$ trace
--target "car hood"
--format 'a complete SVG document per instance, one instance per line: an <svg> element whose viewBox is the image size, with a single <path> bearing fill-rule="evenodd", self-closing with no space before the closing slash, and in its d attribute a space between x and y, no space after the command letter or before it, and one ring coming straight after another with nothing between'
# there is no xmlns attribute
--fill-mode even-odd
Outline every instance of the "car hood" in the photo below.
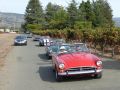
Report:
<svg viewBox="0 0 120 90"><path fill-rule="evenodd" d="M96 61L99 60L101 60L96 56L94 55L89 53L79 52L78 53L74 53L68 54L58 55L58 57L59 61L65 64L65 69L73 68L78 67L92 67L90 66L95 67L96 67Z"/></svg>

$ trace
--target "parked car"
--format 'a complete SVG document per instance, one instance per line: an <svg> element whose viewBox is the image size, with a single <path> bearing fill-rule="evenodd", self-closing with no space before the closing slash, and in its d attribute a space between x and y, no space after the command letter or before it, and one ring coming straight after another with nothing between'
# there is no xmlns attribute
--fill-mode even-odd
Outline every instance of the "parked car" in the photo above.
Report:
<svg viewBox="0 0 120 90"><path fill-rule="evenodd" d="M23 35L19 35L18 37L17 35L14 41L14 45L27 45L27 37Z"/></svg>
<svg viewBox="0 0 120 90"><path fill-rule="evenodd" d="M56 80L59 81L61 81L62 80L64 76L68 76L66 77L71 76L80 75L81 77L81 75L83 76L86 75L84 76L89 75L94 76L96 78L101 78L102 76L102 62L101 58L98 57L90 53L84 52L83 51L81 52L82 51L79 52L73 49L73 51L71 47L72 46L64 46L66 47L61 46L60 48L59 46L59 50L58 53L52 55L52 60L53 68L55 71Z"/></svg>

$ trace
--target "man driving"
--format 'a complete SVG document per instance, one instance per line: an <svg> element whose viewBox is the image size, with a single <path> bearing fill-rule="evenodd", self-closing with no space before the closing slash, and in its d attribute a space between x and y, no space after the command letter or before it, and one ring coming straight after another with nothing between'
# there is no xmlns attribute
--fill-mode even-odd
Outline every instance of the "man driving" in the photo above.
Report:
<svg viewBox="0 0 120 90"><path fill-rule="evenodd" d="M66 53L67 52L65 47L63 46L61 46L60 49L59 53L61 54L62 53Z"/></svg>

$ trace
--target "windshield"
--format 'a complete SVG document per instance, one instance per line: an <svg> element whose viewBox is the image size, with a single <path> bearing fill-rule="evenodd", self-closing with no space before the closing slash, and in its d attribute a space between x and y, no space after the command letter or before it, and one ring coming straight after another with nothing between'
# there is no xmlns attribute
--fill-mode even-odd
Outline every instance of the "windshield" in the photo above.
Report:
<svg viewBox="0 0 120 90"><path fill-rule="evenodd" d="M26 39L26 37L24 36L18 36L14 39Z"/></svg>
<svg viewBox="0 0 120 90"><path fill-rule="evenodd" d="M87 44L78 44L76 45L64 45L60 46L58 51L59 51L58 54L62 53L66 53L67 55L67 53L80 52L89 52L89 50L86 45ZM60 50L60 47L61 47L64 46L64 50Z"/></svg>
<svg viewBox="0 0 120 90"><path fill-rule="evenodd" d="M79 52L88 52L89 50L86 45L87 44L76 44L75 46L75 50Z"/></svg>
<svg viewBox="0 0 120 90"><path fill-rule="evenodd" d="M60 45L58 50L58 54L63 53L69 53L73 51L70 45Z"/></svg>
<svg viewBox="0 0 120 90"><path fill-rule="evenodd" d="M58 46L51 46L50 45L49 50L52 50L52 52L58 52Z"/></svg>

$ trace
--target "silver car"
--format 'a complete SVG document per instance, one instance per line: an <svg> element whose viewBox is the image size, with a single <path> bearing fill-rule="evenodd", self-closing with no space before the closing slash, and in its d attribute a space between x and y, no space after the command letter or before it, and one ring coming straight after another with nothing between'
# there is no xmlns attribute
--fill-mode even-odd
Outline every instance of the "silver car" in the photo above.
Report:
<svg viewBox="0 0 120 90"><path fill-rule="evenodd" d="M18 35L20 36L16 36L16 38L14 40L14 45L27 45L27 37L23 35Z"/></svg>

